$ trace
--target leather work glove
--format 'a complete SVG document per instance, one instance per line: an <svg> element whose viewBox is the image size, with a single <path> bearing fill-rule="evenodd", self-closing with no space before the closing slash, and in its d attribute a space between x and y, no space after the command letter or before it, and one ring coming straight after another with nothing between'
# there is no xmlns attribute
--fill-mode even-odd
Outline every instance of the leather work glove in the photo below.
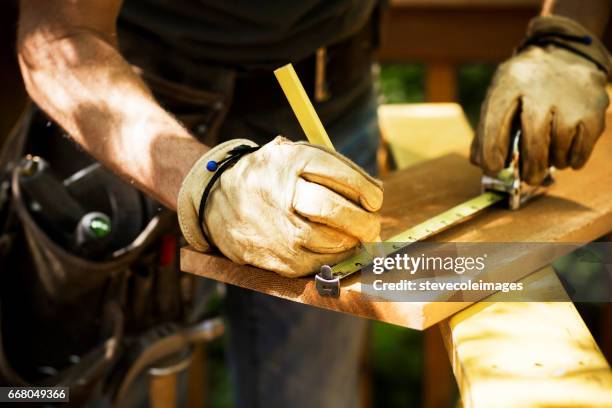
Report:
<svg viewBox="0 0 612 408"><path fill-rule="evenodd" d="M288 277L299 277L315 272L320 265L335 263L347 257L360 242L373 242L379 233L380 227L378 216L374 212L380 209L383 199L382 183L371 177L350 160L332 150L302 142L292 142L280 136L259 149L240 158L233 166L226 169L212 186L205 202L202 229L198 220L198 212L204 191L214 173L207 168L212 160L219 162L238 145L256 146L253 142L246 140L232 140L217 146L205 154L194 166L183 182L178 199L178 216L182 231L188 242L197 250L206 251L213 245L234 262L271 270Z"/></svg>
<svg viewBox="0 0 612 408"><path fill-rule="evenodd" d="M605 87L611 64L608 52L598 39L577 23L567 18L556 16L534 18L529 27L527 39L516 55L499 66L482 107L480 123L471 147L471 161L483 168L486 173L494 176L504 167L508 152L511 129L514 116L519 113L522 130L521 151L522 162L521 177L530 184L537 184L541 182L549 165L562 169L568 166L578 170L586 163L596 142L604 128L605 112L609 102Z"/></svg>

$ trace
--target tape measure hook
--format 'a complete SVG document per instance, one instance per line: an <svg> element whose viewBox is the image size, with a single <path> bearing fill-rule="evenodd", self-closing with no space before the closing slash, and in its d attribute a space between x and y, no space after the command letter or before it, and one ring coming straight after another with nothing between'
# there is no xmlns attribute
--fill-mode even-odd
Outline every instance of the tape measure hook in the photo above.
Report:
<svg viewBox="0 0 612 408"><path fill-rule="evenodd" d="M322 296L332 297L336 298L340 296L340 277L333 277L332 268L328 265L322 265L319 273L315 276L316 288L318 292Z"/></svg>
<svg viewBox="0 0 612 408"><path fill-rule="evenodd" d="M483 175L481 181L482 192L491 191L505 193L508 197L508 207L512 210L518 210L524 204L533 198L543 193L547 187L553 184L554 180L553 176L554 168L549 166L545 177L541 184L536 186L530 186L521 179L520 170L521 163L520 152L520 146L521 130L519 126L514 130L510 145L509 159L507 166L503 169L494 177Z"/></svg>

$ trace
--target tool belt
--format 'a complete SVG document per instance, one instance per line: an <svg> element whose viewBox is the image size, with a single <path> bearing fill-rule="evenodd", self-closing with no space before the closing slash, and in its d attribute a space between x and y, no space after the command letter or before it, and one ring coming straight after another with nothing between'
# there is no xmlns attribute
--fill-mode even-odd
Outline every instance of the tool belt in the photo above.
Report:
<svg viewBox="0 0 612 408"><path fill-rule="evenodd" d="M273 69L278 67L248 68L223 65L216 61L193 61L177 56L174 50L168 48L161 42L149 41L138 32L124 29L119 31L121 52L139 73L152 90L156 98L165 109L173 113L181 112L180 119L184 126L203 143L212 146L218 144L220 128L228 114L239 116L243 113L269 112L289 109L286 99L273 74ZM370 77L373 54L378 44L379 19L377 10L368 23L351 36L335 44L320 48L301 61L291 61L307 92L317 108L330 99L347 92L366 76Z"/></svg>
<svg viewBox="0 0 612 408"><path fill-rule="evenodd" d="M351 37L332 45L320 48L310 56L300 61L291 61L310 99L316 104L323 103L335 95L342 94L357 81L360 76L368 75L371 69L373 53L378 45L378 23L376 18L372 18L367 24ZM271 110L287 107L287 101L271 70L251 70L246 72L238 71L233 100L233 108L239 111L244 109L255 110Z"/></svg>
<svg viewBox="0 0 612 408"><path fill-rule="evenodd" d="M122 379L133 361L137 361L145 346L161 338L172 335L201 319L202 315L193 312L191 277L178 271L179 232L174 213L163 209L131 186L102 168L65 136L62 130L52 122L33 104L29 105L0 152L0 385L63 385L71 388L71 403L78 405L99 395L112 395L123 383ZM49 228L37 218L35 205L40 203L29 201L21 177L20 159L27 153L44 157L64 180L75 179L68 174L82 175L85 170L92 172L98 184L80 186L82 195L91 195L94 202L104 194L112 194L118 211L112 218L120 240L110 253L97 259L77 253L56 239ZM137 207L124 205L130 202Z"/></svg>

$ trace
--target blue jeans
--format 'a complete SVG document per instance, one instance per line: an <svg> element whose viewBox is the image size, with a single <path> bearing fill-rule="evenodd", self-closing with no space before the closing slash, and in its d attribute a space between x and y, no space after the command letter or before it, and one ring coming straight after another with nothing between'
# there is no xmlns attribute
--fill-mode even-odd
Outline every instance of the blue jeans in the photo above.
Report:
<svg viewBox="0 0 612 408"><path fill-rule="evenodd" d="M233 286L227 286L226 315L229 328L229 353L232 376L236 391L236 406L243 407L358 407L358 382L359 356L364 346L368 327L366 320L293 302ZM326 123L327 130L336 148L372 174L376 174L376 151L378 144L378 132L375 96L369 79L362 88L317 107L318 112ZM269 123L270 131L280 133L292 139L303 138L292 113L287 110L266 115L230 115L221 132L229 138L246 137L252 139ZM270 133L264 129L262 138Z"/></svg>

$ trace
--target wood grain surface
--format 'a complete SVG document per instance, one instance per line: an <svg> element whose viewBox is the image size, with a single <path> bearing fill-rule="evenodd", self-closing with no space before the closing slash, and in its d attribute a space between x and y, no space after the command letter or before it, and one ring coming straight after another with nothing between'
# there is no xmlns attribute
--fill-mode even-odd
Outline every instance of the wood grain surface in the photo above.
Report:
<svg viewBox="0 0 612 408"><path fill-rule="evenodd" d="M443 322L439 326L443 334L460 392L463 407L612 407L612 372L606 360L572 302L570 301L553 269L549 265L521 280L527 290L532 292L542 302L508 302L508 294L497 293L482 302L469 307ZM559 302L563 297L567 301Z"/></svg>
<svg viewBox="0 0 612 408"><path fill-rule="evenodd" d="M612 230L612 133L608 129L596 146L592 157L581 171L565 170L557 172L557 181L544 196L533 201L517 212L512 212L500 206L486 210L472 219L438 235L431 241L440 242L590 242ZM184 247L181 252L181 269L185 271L298 302L417 329L423 329L441 321L477 300L446 302L390 302L374 298L362 293L358 275L343 281L341 298L325 298L318 295L312 278L290 279L249 266L236 265L219 254L202 254ZM480 187L480 171L469 163L463 155L451 154L419 164L385 177L385 201L381 214L383 239L428 219L478 194ZM543 246L534 246L534 252L519 255L511 249L496 255L507 259L504 280L517 280L550 263L552 254L545 252L537 253L537 248L547 248Z"/></svg>
<svg viewBox="0 0 612 408"><path fill-rule="evenodd" d="M460 105L453 103L414 103L410 104L386 104L378 107L378 117L382 143L390 150L396 168L403 169L414 164L447 154L456 153L461 155L466 154L473 136L473 133ZM411 130L407 138L407 129ZM444 139L444 143L439 142ZM432 138L433 133L436 137Z"/></svg>

